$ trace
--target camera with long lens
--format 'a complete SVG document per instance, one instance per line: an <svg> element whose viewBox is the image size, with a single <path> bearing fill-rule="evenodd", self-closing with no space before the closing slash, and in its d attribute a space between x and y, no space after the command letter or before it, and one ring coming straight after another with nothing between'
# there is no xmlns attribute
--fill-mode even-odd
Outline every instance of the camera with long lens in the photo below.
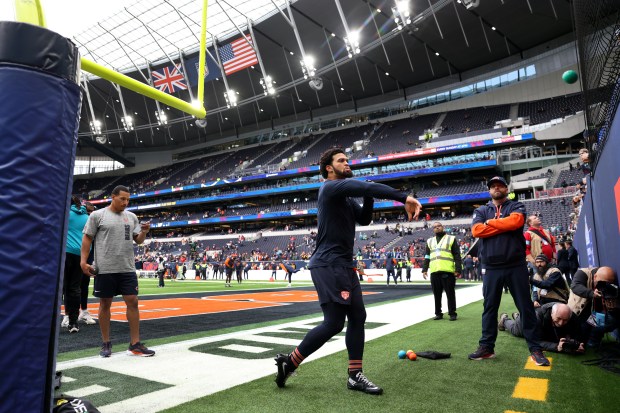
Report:
<svg viewBox="0 0 620 413"><path fill-rule="evenodd" d="M618 293L619 287L615 284L604 281L598 281L595 288L599 291L603 299L610 299L618 297Z"/></svg>

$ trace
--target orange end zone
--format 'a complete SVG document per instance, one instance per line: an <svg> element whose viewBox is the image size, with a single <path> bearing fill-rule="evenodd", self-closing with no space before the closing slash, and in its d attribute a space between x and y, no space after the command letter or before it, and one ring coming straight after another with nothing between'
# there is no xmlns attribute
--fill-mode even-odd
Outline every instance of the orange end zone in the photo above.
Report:
<svg viewBox="0 0 620 413"><path fill-rule="evenodd" d="M278 291L242 294L232 294L212 296L207 296L200 298L178 298L143 300L139 300L140 318L144 320L217 313L280 306L294 303L318 301L317 293L313 291L292 291ZM113 302L111 310L111 319L115 321L126 322L124 302ZM99 305L90 305L91 315L96 316ZM364 295L379 294L376 292L363 292Z"/></svg>

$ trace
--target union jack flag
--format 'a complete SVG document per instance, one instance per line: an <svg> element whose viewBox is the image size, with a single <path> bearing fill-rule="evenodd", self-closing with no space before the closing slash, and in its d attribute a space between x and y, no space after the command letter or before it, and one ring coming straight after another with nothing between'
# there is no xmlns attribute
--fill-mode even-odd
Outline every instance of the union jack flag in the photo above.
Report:
<svg viewBox="0 0 620 413"><path fill-rule="evenodd" d="M176 65L176 67L171 66L165 67L159 71L152 70L152 79L154 87L164 92L171 93L175 93L175 87L179 90L186 90L187 88L183 74L182 74L180 65Z"/></svg>

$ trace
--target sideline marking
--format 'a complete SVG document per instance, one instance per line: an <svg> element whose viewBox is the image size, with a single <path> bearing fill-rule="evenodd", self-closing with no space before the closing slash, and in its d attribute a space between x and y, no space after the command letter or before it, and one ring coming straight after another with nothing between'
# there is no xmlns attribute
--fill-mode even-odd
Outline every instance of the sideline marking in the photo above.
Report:
<svg viewBox="0 0 620 413"><path fill-rule="evenodd" d="M548 390L548 379L543 379L523 377L519 377L518 382L511 397L516 398L540 401L546 401Z"/></svg>
<svg viewBox="0 0 620 413"><path fill-rule="evenodd" d="M79 398L84 397L110 390L110 388L95 384L90 386L85 387L76 389L71 392L71 396Z"/></svg>
<svg viewBox="0 0 620 413"><path fill-rule="evenodd" d="M232 344L220 347L220 348L227 350L237 351L244 352L255 353L257 354L266 352L271 350L273 348L269 347L264 347L252 346L236 344Z"/></svg>
<svg viewBox="0 0 620 413"><path fill-rule="evenodd" d="M143 300L139 301L140 315L141 320L151 320L194 315L201 315L263 308L284 306L293 303L316 302L318 297L316 292L296 290L287 292L278 291L215 295L210 295L197 298L167 298ZM126 314L126 306L124 302L113 302L111 309L111 320L119 322L127 323ZM96 304L89 307L93 314L94 318L99 318L95 315L100 307ZM369 295L380 294L380 292L363 292L363 295Z"/></svg>

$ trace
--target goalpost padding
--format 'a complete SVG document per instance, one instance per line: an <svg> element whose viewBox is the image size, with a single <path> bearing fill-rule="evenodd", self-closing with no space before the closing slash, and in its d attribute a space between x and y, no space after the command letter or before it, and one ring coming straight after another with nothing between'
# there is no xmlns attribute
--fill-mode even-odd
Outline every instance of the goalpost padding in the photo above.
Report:
<svg viewBox="0 0 620 413"><path fill-rule="evenodd" d="M0 391L3 411L50 412L59 322L59 294L63 276L69 198L71 190L81 103L79 80L79 54L75 45L55 32L33 25L8 21L0 23L0 86L3 95L0 101L0 281Z"/></svg>

